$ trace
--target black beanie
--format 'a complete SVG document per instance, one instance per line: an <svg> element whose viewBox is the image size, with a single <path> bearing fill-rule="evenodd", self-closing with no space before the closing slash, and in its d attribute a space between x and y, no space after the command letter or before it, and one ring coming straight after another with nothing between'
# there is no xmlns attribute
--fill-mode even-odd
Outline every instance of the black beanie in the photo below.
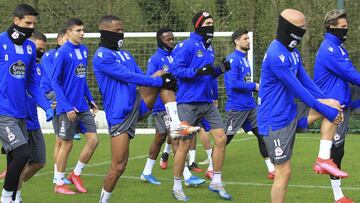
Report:
<svg viewBox="0 0 360 203"><path fill-rule="evenodd" d="M195 29L199 27L201 27L201 26L206 19L211 18L213 17L209 14L210 13L203 11L199 11L201 12L196 13L192 20L192 22L194 26Z"/></svg>

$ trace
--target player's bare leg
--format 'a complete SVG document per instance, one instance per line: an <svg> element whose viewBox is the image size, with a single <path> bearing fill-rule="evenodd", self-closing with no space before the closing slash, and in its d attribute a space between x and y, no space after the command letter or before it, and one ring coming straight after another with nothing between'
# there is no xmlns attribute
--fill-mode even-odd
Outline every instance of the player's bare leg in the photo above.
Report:
<svg viewBox="0 0 360 203"><path fill-rule="evenodd" d="M271 190L271 202L274 203L284 203L285 201L285 196L288 184L291 174L291 160L289 160L281 164L275 164L275 176L273 182L273 184Z"/></svg>

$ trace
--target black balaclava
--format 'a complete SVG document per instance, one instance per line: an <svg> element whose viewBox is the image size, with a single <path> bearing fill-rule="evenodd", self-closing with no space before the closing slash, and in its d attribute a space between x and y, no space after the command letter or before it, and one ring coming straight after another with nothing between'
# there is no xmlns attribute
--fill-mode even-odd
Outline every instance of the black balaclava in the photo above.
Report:
<svg viewBox="0 0 360 203"><path fill-rule="evenodd" d="M44 51L36 50L36 57L39 61L41 59L44 53Z"/></svg>
<svg viewBox="0 0 360 203"><path fill-rule="evenodd" d="M203 37L205 44L206 47L210 46L214 33L214 26L202 26L202 25L206 19L211 18L213 17L209 14L209 13L201 11L197 13L196 13L192 20L193 24L194 24L195 32L196 33Z"/></svg>
<svg viewBox="0 0 360 203"><path fill-rule="evenodd" d="M348 29L346 28L328 28L330 27L326 28L327 32L328 32L334 35L340 40L343 42L346 41L347 37L347 35Z"/></svg>
<svg viewBox="0 0 360 203"><path fill-rule="evenodd" d="M278 21L277 35L276 39L282 43L289 51L293 51L295 47L299 44L302 38L306 31L306 30L296 26L291 23L284 18L280 15Z"/></svg>
<svg viewBox="0 0 360 203"><path fill-rule="evenodd" d="M20 27L14 24L13 24L8 28L7 32L12 42L18 45L22 45L27 38L31 37L31 36L34 31L34 28L26 28Z"/></svg>
<svg viewBox="0 0 360 203"><path fill-rule="evenodd" d="M162 34L168 32L172 32L174 31L169 28L165 27L162 28L161 28L157 31L156 35L157 41L157 46L162 49L168 52L171 52L172 51L174 47L170 47L165 44L161 39Z"/></svg>
<svg viewBox="0 0 360 203"><path fill-rule="evenodd" d="M111 49L111 50L115 50L117 51L121 49L123 44L124 37L124 33L121 33L104 30L100 30L101 37L100 38L100 44L98 45Z"/></svg>

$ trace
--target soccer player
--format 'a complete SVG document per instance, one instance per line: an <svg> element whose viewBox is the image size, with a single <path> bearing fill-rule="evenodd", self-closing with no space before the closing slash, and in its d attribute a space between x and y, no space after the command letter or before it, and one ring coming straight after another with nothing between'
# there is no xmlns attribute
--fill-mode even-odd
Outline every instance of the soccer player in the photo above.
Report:
<svg viewBox="0 0 360 203"><path fill-rule="evenodd" d="M145 76L129 52L121 49L123 44L124 37L122 21L118 17L111 15L105 15L100 19L99 28L101 34L99 47L93 57L94 73L102 96L111 138L111 146L112 162L108 173L105 178L99 201L102 203L108 202L119 178L124 171L128 161L130 140L135 136L135 128L138 121L148 115L157 98L159 92L171 121L170 126L170 134L174 139L178 136L187 135L198 131L200 127L192 127L185 123L181 123L177 115L177 111L174 92L176 88L176 80L171 74L158 71L151 76ZM137 89L137 85L142 86Z"/></svg>
<svg viewBox="0 0 360 203"><path fill-rule="evenodd" d="M214 21L212 17L209 13L200 11L194 16L192 21L194 26L195 32L191 32L189 38L177 44L174 50L174 61L172 66L169 71L174 74L179 81L179 90L177 94L178 110L180 119L186 121L192 125L198 125L200 121L204 118L210 123L211 129L211 134L214 136L215 144L213 151L214 176L209 186L209 190L218 193L221 198L231 200L231 195L226 192L221 178L226 146L226 137L222 120L220 114L213 103L210 84L212 80L226 71L231 67L228 62L221 63L220 67L214 67L215 54L211 43L214 32ZM173 196L179 200L186 201L189 199L182 190L181 176L186 157L191 142L191 136L180 139L179 146L174 158L174 177Z"/></svg>
<svg viewBox="0 0 360 203"><path fill-rule="evenodd" d="M52 77L54 70L53 62L54 60L55 53L60 46L61 46L67 41L68 37L66 33L66 29L62 29L58 31L56 42L57 40L57 44L56 48L50 50L44 53L43 58L42 56L41 64L43 71L40 83L40 87L45 93L48 99L51 100L56 106L56 101L55 94L51 85L51 81L50 78ZM61 140L58 136L59 132L59 123L58 116L55 115L53 121L52 119L52 123L56 139L54 150L54 172L53 183L56 184L56 172L57 174L56 160L58 152L61 146ZM65 176L63 180L65 184L70 184L70 182Z"/></svg>
<svg viewBox="0 0 360 203"><path fill-rule="evenodd" d="M18 189L16 196L15 202L22 202L21 194L21 190L22 182L25 182L31 178L41 169L45 166L46 158L46 148L44 138L41 130L37 112L37 105L35 100L31 96L27 95L27 103L26 101L27 111L26 124L28 139L28 144L30 155L30 159L28 163L21 173ZM40 62L41 58L45 51L47 38L44 34L36 30L32 35L30 39L35 43L36 47L36 72L33 72L34 76L33 77L39 86L43 71ZM41 93L45 94L44 92Z"/></svg>
<svg viewBox="0 0 360 203"><path fill-rule="evenodd" d="M263 60L259 93L259 104L257 121L258 121L259 134L264 135L264 140L271 160L275 167L275 176L271 191L271 202L284 202L287 187L291 172L291 163L292 149L294 144L297 121L296 105L293 98L297 97L307 105L324 115L329 120L323 119L321 130L326 132L333 129L329 125L334 125L336 130L336 125L341 123L342 119L341 105L337 102L333 102L334 108L321 103L326 97L312 80L310 79L302 65L300 54L295 47L301 40L306 30L305 17L302 12L292 9L286 9L280 13L278 21L277 37L269 46ZM321 143L320 147L321 157L326 160L325 153L330 152L330 148L327 149ZM339 175L346 176L347 174L328 164L328 168ZM329 124L324 125L324 120L331 124ZM322 142L325 136L322 134Z"/></svg>
<svg viewBox="0 0 360 203"><path fill-rule="evenodd" d="M235 46L235 50L230 54L227 57L231 65L231 70L225 74L224 79L227 97L225 122L227 139L227 144L229 144L234 136L241 127L250 129L257 138L259 150L261 155L264 159L268 170L268 178L273 180L274 174L274 167L269 158L269 156L262 136L259 135L256 121L257 113L257 106L253 97L253 91L259 91L259 84L251 81L251 69L249 65L249 62L246 57L247 52L250 48L250 41L247 30L243 29L238 29L232 35L232 41ZM245 125L249 126L244 127Z"/></svg>
<svg viewBox="0 0 360 203"><path fill-rule="evenodd" d="M360 74L353 65L349 57L348 53L343 44L347 37L348 25L347 15L345 11L335 9L327 12L327 13L324 19L324 26L326 30L324 39L320 46L316 56L314 68L314 81L327 97L338 100L344 107L344 121L337 129L333 142L328 143L332 144L331 151L331 158L338 167L341 168L341 163L344 153L345 136L347 131L350 114L351 97L355 97L358 94L360 83ZM333 175L330 175L330 179L335 201L341 203L353 202L352 200L344 195L341 188L341 179ZM350 84L356 85L352 89ZM308 119L308 123L313 122Z"/></svg>
<svg viewBox="0 0 360 203"><path fill-rule="evenodd" d="M68 157L73 145L73 137L79 127L85 133L86 139L86 143L80 154L79 159L73 171L69 174L68 178L75 186L77 191L83 193L87 192L80 177L81 173L83 169L91 158L98 144L98 140L96 132L96 127L93 115L89 109L91 105L94 115L97 110L96 104L90 93L86 80L88 48L81 44L84 34L84 26L82 21L76 18L72 18L67 21L65 26L69 40L56 51L54 61L54 72L52 76L52 86L56 96L57 101L56 112L59 117L59 134L57 135L61 140L61 146L58 153L56 163L57 168L55 192L70 195L75 194L68 185L64 184L64 176ZM84 97L90 97L89 105Z"/></svg>
<svg viewBox="0 0 360 203"><path fill-rule="evenodd" d="M147 160L142 174L140 177L141 180L148 182L152 184L159 185L160 183L152 174L152 170L156 159L161 149L161 145L165 142L166 138L170 133L170 119L167 113L164 105L159 95L153 107L153 112L155 117L156 127L156 132L154 140L151 144L149 152L149 156ZM173 61L171 53L175 45L174 41L174 37L171 29L164 27L157 30L157 44L158 48L155 54L151 56L148 63L148 67L146 75L151 76L157 71L161 70L167 72L170 67ZM186 184L192 186L196 186L206 182L202 179L196 176L193 176L189 170L183 171L184 180ZM172 140L174 144L179 143L175 140ZM176 146L174 149L174 153L176 153Z"/></svg>
<svg viewBox="0 0 360 203"><path fill-rule="evenodd" d="M0 44L1 42L0 55L1 59L0 78L0 133L2 145L2 151L7 154L7 171L1 196L1 202L6 203L13 202L15 199L21 173L28 162L30 157L30 153L27 138L26 123L25 119L27 115L27 109L25 104L27 101L27 93L46 111L47 122L51 120L54 112L46 98L39 89L35 78L37 70L36 67L36 48L34 43L28 39L33 33L37 19L38 14L33 7L27 4L18 4L13 13L13 24L4 32L0 34Z"/></svg>

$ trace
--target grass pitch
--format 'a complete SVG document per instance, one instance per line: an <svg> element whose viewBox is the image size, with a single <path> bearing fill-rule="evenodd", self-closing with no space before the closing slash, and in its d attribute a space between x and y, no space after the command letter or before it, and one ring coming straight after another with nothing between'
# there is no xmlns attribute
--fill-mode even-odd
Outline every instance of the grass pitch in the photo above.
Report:
<svg viewBox="0 0 360 203"><path fill-rule="evenodd" d="M266 178L267 172L265 164L258 151L256 138L252 135L238 134L227 148L223 176L227 191L233 196L233 202L270 202L270 190L272 182ZM110 165L110 143L108 135L99 135L100 144L91 161L83 171L83 179L88 192L84 194L79 194L67 196L54 193L54 187L52 183L53 173L53 159L54 135L45 135L47 147L47 165L34 177L23 185L22 194L24 202L31 203L81 203L98 202L104 176L107 172ZM142 182L139 178L146 161L149 146L153 138L153 135L138 135L131 141L130 152L130 158L126 171L120 179L114 191L110 202L175 202L171 194L173 180L172 170L173 158L169 159L169 169L163 170L159 167L158 160L153 170L153 175L161 181L161 185L157 186ZM292 164L293 171L288 190L286 202L334 202L328 176L313 174L312 165L317 155L319 144L319 134L298 134L296 139ZM360 143L360 136L354 135L348 135L346 145L346 151L343 163L343 169L351 174L349 178L343 180L343 193L356 201L360 201L360 155L359 151ZM224 202L214 193L207 190L208 182L196 188L184 188L185 193L191 198L189 202ZM86 141L83 135L81 141L74 141L74 147L68 163L68 171L75 166L80 150ZM205 160L206 154L201 145L197 147L197 161ZM0 169L5 167L5 156L0 164ZM204 173L198 174L193 173L203 178Z"/></svg>

